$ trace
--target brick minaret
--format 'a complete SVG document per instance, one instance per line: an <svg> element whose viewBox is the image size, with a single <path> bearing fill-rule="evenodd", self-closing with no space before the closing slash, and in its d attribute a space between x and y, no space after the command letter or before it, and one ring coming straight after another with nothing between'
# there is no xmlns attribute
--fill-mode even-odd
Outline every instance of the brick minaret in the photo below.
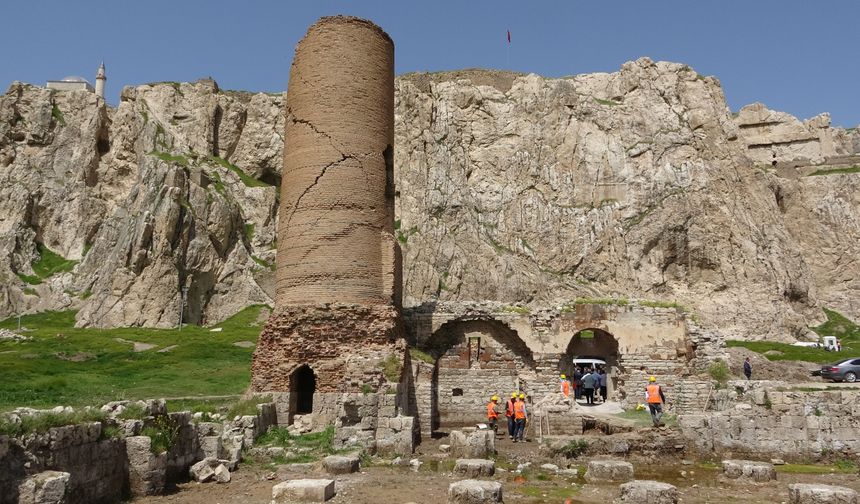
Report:
<svg viewBox="0 0 860 504"><path fill-rule="evenodd" d="M400 299L401 272L398 246L393 234L393 172L394 44L388 35L373 23L355 18L341 16L324 18L312 26L297 47L290 73L278 237L276 306L260 338L252 366L252 386L255 391L290 392L291 413L310 413L308 394L378 390L400 379L392 377L392 360L402 363L405 348L401 338ZM388 376L382 371L387 360Z"/></svg>

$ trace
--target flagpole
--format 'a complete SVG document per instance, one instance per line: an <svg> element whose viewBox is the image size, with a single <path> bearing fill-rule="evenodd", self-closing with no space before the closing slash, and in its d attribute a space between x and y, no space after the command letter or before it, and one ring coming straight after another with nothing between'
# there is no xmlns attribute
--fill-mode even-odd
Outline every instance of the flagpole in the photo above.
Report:
<svg viewBox="0 0 860 504"><path fill-rule="evenodd" d="M507 46L506 55L507 53L506 59L507 63L506 66L509 71L510 69L510 55L511 35L510 30L507 30Z"/></svg>

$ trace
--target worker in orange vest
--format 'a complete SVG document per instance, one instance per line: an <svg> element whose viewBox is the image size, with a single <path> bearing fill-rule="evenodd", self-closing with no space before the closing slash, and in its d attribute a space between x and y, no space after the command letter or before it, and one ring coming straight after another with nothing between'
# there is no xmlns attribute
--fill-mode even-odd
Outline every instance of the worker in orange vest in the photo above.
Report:
<svg viewBox="0 0 860 504"><path fill-rule="evenodd" d="M493 395L487 405L487 416L489 425L493 429L494 433L497 432L497 420L499 415L495 408L499 399L497 395Z"/></svg>
<svg viewBox="0 0 860 504"><path fill-rule="evenodd" d="M664 425L660 420L663 414L663 405L665 402L665 398L661 386L656 383L656 376L650 376L649 383L646 387L645 398L649 408L654 427L659 427Z"/></svg>
<svg viewBox="0 0 860 504"><path fill-rule="evenodd" d="M569 397L570 393L570 383L567 379L565 374L561 374L559 379L560 389L561 393L566 397Z"/></svg>
<svg viewBox="0 0 860 504"><path fill-rule="evenodd" d="M513 392L510 399L506 403L505 415L507 418L509 439L514 440L515 430L514 406L516 402L517 393Z"/></svg>
<svg viewBox="0 0 860 504"><path fill-rule="evenodd" d="M519 393L518 400L514 405L514 415L516 426L516 431L514 437L514 442L525 442L524 435L525 427L528 417L525 401L525 393Z"/></svg>

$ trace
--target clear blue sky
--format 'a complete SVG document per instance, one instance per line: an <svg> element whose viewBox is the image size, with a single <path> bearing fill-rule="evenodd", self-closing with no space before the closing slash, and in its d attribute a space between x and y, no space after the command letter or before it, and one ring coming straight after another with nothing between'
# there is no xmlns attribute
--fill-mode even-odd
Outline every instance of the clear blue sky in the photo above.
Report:
<svg viewBox="0 0 860 504"><path fill-rule="evenodd" d="M477 67L507 69L553 76L617 70L623 62L643 56L686 63L700 73L719 77L732 110L757 100L805 119L827 110L836 125L855 126L860 122L859 2L852 0L775 0L487 1L464 0L390 1L293 1L150 0L135 2L119 0L31 0L5 4L0 43L5 53L0 70L0 87L19 80L37 84L75 74L93 80L98 63L103 59L108 69L108 101L116 104L121 86L164 80L185 81L212 76L222 88L277 92L286 88L293 49L308 27L320 16L341 13L369 18L384 28L395 40L397 73ZM512 34L509 57L505 33L509 28Z"/></svg>

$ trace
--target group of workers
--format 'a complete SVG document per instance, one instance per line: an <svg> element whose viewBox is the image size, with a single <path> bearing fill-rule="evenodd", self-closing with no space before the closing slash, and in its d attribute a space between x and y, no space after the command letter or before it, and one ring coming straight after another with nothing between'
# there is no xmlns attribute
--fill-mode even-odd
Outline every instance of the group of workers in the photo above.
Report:
<svg viewBox="0 0 860 504"><path fill-rule="evenodd" d="M506 402L505 413L509 438L514 442L524 442L525 438L525 429L528 418L528 412L525 400L527 396L523 393L512 392L509 400ZM488 423L493 430L497 432L498 426L499 413L496 409L499 400L499 396L493 395L487 405L487 411Z"/></svg>
<svg viewBox="0 0 860 504"><path fill-rule="evenodd" d="M506 402L504 414L506 418L509 438L514 442L525 442L525 431L529 416L526 404L526 394L521 392L512 392L510 399ZM659 427L664 425L661 421L663 413L663 405L666 400L661 386L657 384L655 376L650 376L645 389L645 399L654 427ZM495 409L500 399L497 395L493 395L487 405L487 417L490 428L497 432L500 413ZM585 380L585 376L593 374L587 371L583 377L582 394L575 394L575 399L585 395L588 404L593 404L594 383L602 383L598 381ZM572 385L565 375L561 374L559 379L560 391L564 396L569 397L571 389L578 390L576 382ZM602 399L605 403L607 396L606 385L599 385ZM605 370L598 370L593 376L605 376ZM640 405L642 409L645 405Z"/></svg>

